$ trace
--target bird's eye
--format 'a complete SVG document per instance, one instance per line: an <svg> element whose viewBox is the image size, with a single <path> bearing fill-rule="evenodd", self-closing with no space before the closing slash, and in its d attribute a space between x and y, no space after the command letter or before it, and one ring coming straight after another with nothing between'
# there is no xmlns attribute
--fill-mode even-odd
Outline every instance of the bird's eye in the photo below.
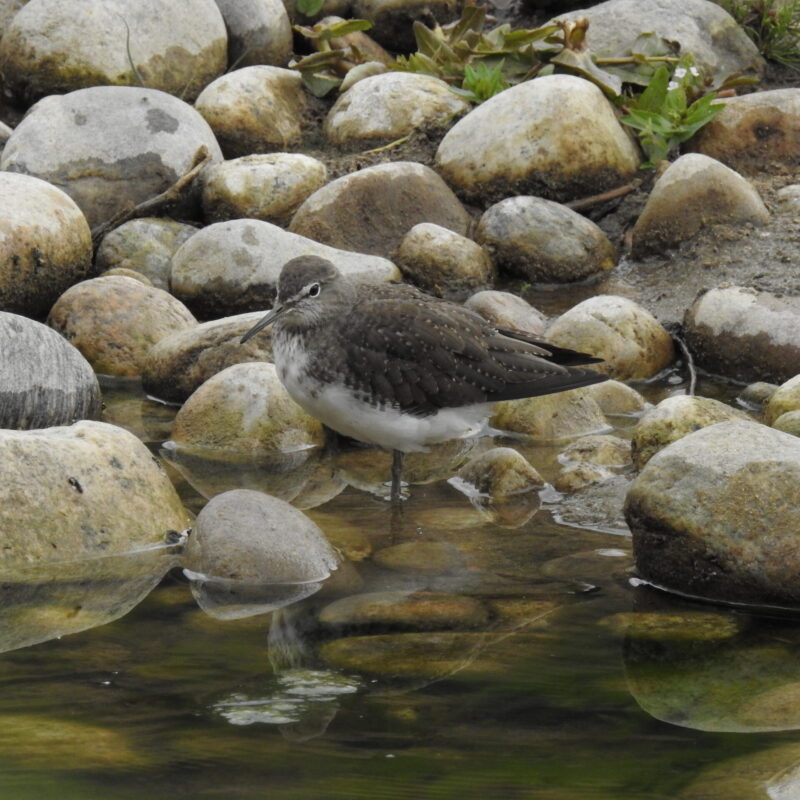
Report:
<svg viewBox="0 0 800 800"><path fill-rule="evenodd" d="M320 291L320 283L314 283L309 286L307 294L311 297L315 297L319 295Z"/></svg>

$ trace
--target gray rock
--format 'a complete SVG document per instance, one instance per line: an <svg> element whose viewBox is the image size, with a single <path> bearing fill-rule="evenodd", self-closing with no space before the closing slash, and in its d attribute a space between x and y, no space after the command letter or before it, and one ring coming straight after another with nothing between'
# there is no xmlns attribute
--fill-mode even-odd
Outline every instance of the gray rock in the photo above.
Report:
<svg viewBox="0 0 800 800"><path fill-rule="evenodd" d="M235 364L249 362L272 362L271 340L267 331L240 345L240 338L263 317L263 312L252 312L208 322L166 336L149 349L142 370L142 384L145 391L163 400L174 402L183 402L210 377Z"/></svg>
<svg viewBox="0 0 800 800"><path fill-rule="evenodd" d="M764 408L764 420L766 424L773 425L778 418L787 413L800 409L800 373L782 384L771 393L766 401Z"/></svg>
<svg viewBox="0 0 800 800"><path fill-rule="evenodd" d="M254 218L281 225L287 224L298 207L314 192L327 183L327 170L324 164L316 159L301 154L285 153L246 155L245 156L215 165L204 172L202 197L203 213L207 222L215 222L229 219Z"/></svg>
<svg viewBox="0 0 800 800"><path fill-rule="evenodd" d="M112 562L108 557L164 544L169 531L181 531L189 525L189 518L167 476L146 446L133 435L115 426L93 421L82 421L68 427L55 427L32 431L0 430L0 503L3 509L3 547L0 551L0 565L6 567L65 562L60 575L63 581L73 574L98 576L125 570L125 563Z"/></svg>
<svg viewBox="0 0 800 800"><path fill-rule="evenodd" d="M638 471L659 451L673 442L701 428L721 422L733 420L748 420L746 414L714 399L694 396L678 395L665 399L645 413L634 428L631 445L634 465Z"/></svg>
<svg viewBox="0 0 800 800"><path fill-rule="evenodd" d="M800 439L753 422L729 421L706 427L672 444L653 456L631 486L625 501L625 514L634 538L636 565L642 577L674 590L716 600L785 605L800 604L800 552L796 546L796 532L800 523L800 505L793 501L800 490Z"/></svg>
<svg viewBox="0 0 800 800"><path fill-rule="evenodd" d="M0 152L1 152L11 134L13 130L10 126L1 121L0 122ZM1 25L0 29L2 29Z"/></svg>
<svg viewBox="0 0 800 800"><path fill-rule="evenodd" d="M461 293L489 284L493 276L492 263L486 251L470 239L433 223L419 223L410 229L401 240L395 255L395 259L405 279L423 289L439 296L447 296Z"/></svg>
<svg viewBox="0 0 800 800"><path fill-rule="evenodd" d="M303 128L302 124L307 105L307 100L299 71L260 65L237 69L222 76L208 85L196 100L195 107L212 128L227 158L286 150L288 146L299 142Z"/></svg>
<svg viewBox="0 0 800 800"><path fill-rule="evenodd" d="M783 214L792 214L800 212L800 184L790 184L777 191L775 194L779 212Z"/></svg>
<svg viewBox="0 0 800 800"><path fill-rule="evenodd" d="M573 492L604 481L613 477L616 471L631 464L631 446L629 441L610 435L590 435L582 437L568 445L559 455L558 460L564 465L552 483L558 492Z"/></svg>
<svg viewBox="0 0 800 800"><path fill-rule="evenodd" d="M70 197L51 184L31 176L0 171L0 308L32 315L45 313L59 295L71 285L87 276L91 268L92 242L86 218Z"/></svg>
<svg viewBox="0 0 800 800"><path fill-rule="evenodd" d="M265 221L241 219L213 224L199 231L176 252L172 263L171 284L174 294L202 316L210 317L264 309L271 307L280 270L286 262L300 255L317 255L333 262L342 273L366 282L383 282L400 279L401 273L392 262L382 258L335 249L287 231Z"/></svg>
<svg viewBox="0 0 800 800"><path fill-rule="evenodd" d="M0 429L22 429L43 428L69 424L81 419L95 418L100 414L101 402L100 389L95 375L90 365L75 347L45 325L11 313L0 312L0 351L4 355L0 361Z"/></svg>
<svg viewBox="0 0 800 800"><path fill-rule="evenodd" d="M699 365L708 371L741 381L761 380L781 383L800 373L800 298L775 295L749 288L730 286L709 290L698 297L686 314L685 327L686 340Z"/></svg>
<svg viewBox="0 0 800 800"><path fill-rule="evenodd" d="M556 319L548 328L547 338L552 344L603 358L603 363L594 366L618 380L652 377L671 363L674 357L674 346L669 334L651 313L630 299L611 295L598 295L580 303Z"/></svg>
<svg viewBox="0 0 800 800"><path fill-rule="evenodd" d="M735 225L745 223L761 226L769 222L769 212L756 191L743 177L720 162L699 153L687 153L671 164L655 183L645 206L632 231L632 253L637 257L654 252L662 252L689 239L705 227L721 224Z"/></svg>
<svg viewBox="0 0 800 800"><path fill-rule="evenodd" d="M466 113L471 107L469 103L452 92L444 81L429 75L401 72L389 72L361 79L339 97L326 118L325 133L329 141L336 145L363 147L367 142L375 140L393 140L409 134L416 130L444 127L456 116Z"/></svg>
<svg viewBox="0 0 800 800"><path fill-rule="evenodd" d="M299 451L324 444L325 436L322 424L310 416L292 400L278 379L273 363L253 362L233 365L211 377L193 393L179 411L174 421L171 438L180 450L209 458L239 460L280 452Z"/></svg>
<svg viewBox="0 0 800 800"><path fill-rule="evenodd" d="M505 199L487 209L481 218L476 230L476 240L490 251L494 265L513 275L535 282L554 283L580 281L600 272L612 269L616 263L616 251L608 238L596 224L566 206L538 197L519 196Z"/></svg>
<svg viewBox="0 0 800 800"><path fill-rule="evenodd" d="M153 287L153 282L146 276L135 270L119 267L121 268L113 268L104 271L97 277L110 277L114 276L131 278L145 285L146 286Z"/></svg>
<svg viewBox="0 0 800 800"><path fill-rule="evenodd" d="M100 271L119 269L134 270L149 279L152 284L159 289L168 290L172 256L181 244L197 232L196 227L165 218L142 218L127 221L104 236L97 250L95 258L95 268Z"/></svg>
<svg viewBox="0 0 800 800"><path fill-rule="evenodd" d="M79 15L70 0L30 0L9 24L0 43L0 54L7 88L28 101L51 95L103 84L128 85L141 84L192 100L206 84L225 70L227 39L222 16L213 0L189 0L179 5L167 0L141 0L134 4L121 0L84 0Z"/></svg>
<svg viewBox="0 0 800 800"><path fill-rule="evenodd" d="M441 141L436 156L437 168L448 183L467 199L487 205L505 197L528 194L561 201L598 193L623 183L635 173L641 160L640 153L618 121L613 108L596 85L580 78L567 75L550 75L522 83L496 95L480 105L456 123Z"/></svg>
<svg viewBox="0 0 800 800"><path fill-rule="evenodd" d="M520 297L511 293L493 290L485 290L472 295L465 301L464 305L479 314L498 327L503 327L526 332L539 336L543 335L546 327L547 318L544 314Z"/></svg>
<svg viewBox="0 0 800 800"><path fill-rule="evenodd" d="M188 170L200 147L205 147L215 162L223 158L210 127L191 106L175 97L153 89L118 86L96 86L60 96L48 96L34 105L15 129L2 153L0 169L37 176L57 186L71 196L84 213L92 228L130 206L152 197L165 190ZM172 211L177 216L190 216L197 206L198 192L190 192Z"/></svg>
<svg viewBox="0 0 800 800"><path fill-rule="evenodd" d="M569 11L569 17L573 19L583 17L589 20L587 42L593 54L605 57L618 57L629 53L632 46L642 32L652 32L669 42L677 42L682 53L690 52L697 62L709 75L715 85L734 72L762 72L765 64L756 47L732 17L718 5L707 0L682 0L679 6L663 0L609 0L588 8ZM635 21L635 24L620 24L621 20Z"/></svg>
<svg viewBox="0 0 800 800"><path fill-rule="evenodd" d="M0 0L0 31L5 31L8 27L11 21L18 11L25 5L28 0Z"/></svg>
<svg viewBox="0 0 800 800"><path fill-rule="evenodd" d="M288 14L285 5L279 0L215 0L223 16L228 35L228 64L240 67L263 64L263 65L284 66L288 63L292 50L292 32Z"/></svg>
<svg viewBox="0 0 800 800"><path fill-rule="evenodd" d="M50 311L48 324L68 339L84 356L96 371L104 374L130 377L140 375L148 352L152 345L173 332L195 327L197 322L185 306L165 291L145 285L131 278L115 276L95 278L75 285L61 296Z"/></svg>
<svg viewBox="0 0 800 800"><path fill-rule="evenodd" d="M294 215L289 230L313 240L341 249L390 257L404 236L414 225L424 222L433 223L465 236L471 219L455 195L432 169L416 162L390 162L366 168L334 180L310 196Z"/></svg>

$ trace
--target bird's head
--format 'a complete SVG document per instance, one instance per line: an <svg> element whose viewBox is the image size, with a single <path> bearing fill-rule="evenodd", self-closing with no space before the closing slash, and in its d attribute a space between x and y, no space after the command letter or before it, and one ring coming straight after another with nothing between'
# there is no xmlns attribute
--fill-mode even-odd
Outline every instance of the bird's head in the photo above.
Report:
<svg viewBox="0 0 800 800"><path fill-rule="evenodd" d="M254 326L241 337L242 344L270 324L280 318L284 327L305 328L312 327L322 319L325 313L346 291L346 282L332 263L320 257L308 255L295 258L286 263L282 269L278 281L276 301L272 309Z"/></svg>

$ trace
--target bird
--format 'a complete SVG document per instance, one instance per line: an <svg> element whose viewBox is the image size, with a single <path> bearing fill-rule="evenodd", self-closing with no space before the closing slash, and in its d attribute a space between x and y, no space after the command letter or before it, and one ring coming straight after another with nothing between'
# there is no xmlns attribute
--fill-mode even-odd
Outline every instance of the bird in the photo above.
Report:
<svg viewBox="0 0 800 800"><path fill-rule="evenodd" d="M272 349L277 375L291 397L306 411L339 434L393 451L390 499L400 500L403 456L406 452L426 451L429 444L477 435L485 426L495 402L543 395L590 385L606 380L608 375L582 366L602 361L590 355L551 345L533 334L496 325L462 305L426 294L409 284L367 284L342 275L330 260L307 254L287 261L279 274L274 307L240 338L242 344L272 323Z"/></svg>

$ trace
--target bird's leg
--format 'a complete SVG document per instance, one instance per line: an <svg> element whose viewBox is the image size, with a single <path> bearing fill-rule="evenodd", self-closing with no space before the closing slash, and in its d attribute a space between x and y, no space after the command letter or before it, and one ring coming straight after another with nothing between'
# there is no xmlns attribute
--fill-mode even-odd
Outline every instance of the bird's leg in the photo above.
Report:
<svg viewBox="0 0 800 800"><path fill-rule="evenodd" d="M391 471L391 492L390 496L392 503L398 504L402 498L402 469L404 457L404 452L397 450L393 450L392 466Z"/></svg>

